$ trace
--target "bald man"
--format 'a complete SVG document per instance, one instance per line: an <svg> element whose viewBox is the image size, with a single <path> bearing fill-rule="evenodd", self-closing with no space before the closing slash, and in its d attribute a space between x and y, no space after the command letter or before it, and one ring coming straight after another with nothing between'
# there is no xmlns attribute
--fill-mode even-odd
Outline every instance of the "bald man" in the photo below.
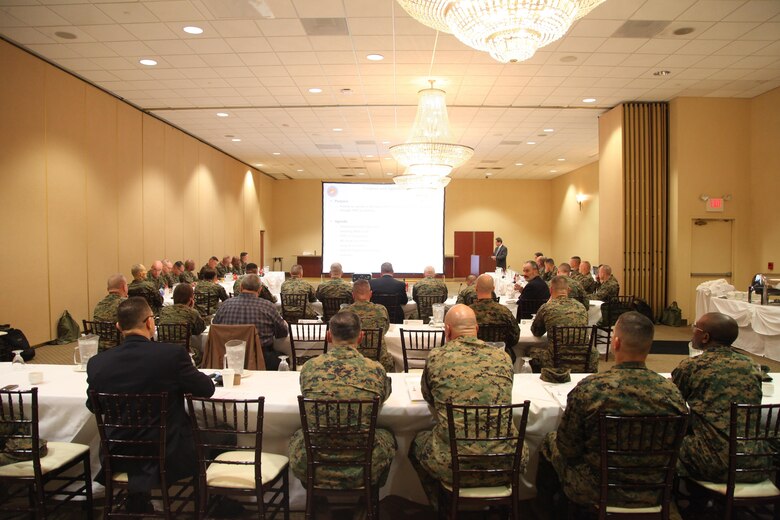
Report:
<svg viewBox="0 0 780 520"><path fill-rule="evenodd" d="M591 299L599 300L606 302L619 295L620 289L619 283L612 273L612 268L606 264L602 264L599 268L598 274L599 284L595 291L590 296Z"/></svg>
<svg viewBox="0 0 780 520"><path fill-rule="evenodd" d="M159 260L155 260L151 265L146 277L146 280L154 285L157 290L165 287L165 279L162 275L163 269L163 262Z"/></svg>
<svg viewBox="0 0 780 520"><path fill-rule="evenodd" d="M430 502L435 505L437 501L437 480L452 484L452 475L450 451L445 403L450 400L462 405L510 404L512 400L513 371L509 356L502 350L489 346L477 338L478 323L474 311L465 305L455 305L445 316L445 330L446 344L431 350L422 377L421 385L424 398L436 411L436 424L432 431L422 431L417 434L410 449L409 457L419 476ZM491 480L477 481L465 479L460 482L468 487L504 485L504 480ZM523 451L521 473L527 460L527 447ZM481 446L474 445L474 453L482 452ZM512 452L515 448L507 443L506 452Z"/></svg>
<svg viewBox="0 0 780 520"><path fill-rule="evenodd" d="M163 298L155 284L147 280L147 268L142 264L134 264L131 268L131 273L133 277L133 281L128 286L128 296L139 296L144 298L147 302L156 316L159 312L163 304Z"/></svg>
<svg viewBox="0 0 780 520"><path fill-rule="evenodd" d="M96 304L93 313L93 320L98 321L117 323L117 307L128 295L128 285L125 277L121 273L117 273L108 278L107 283L108 295Z"/></svg>
<svg viewBox="0 0 780 520"><path fill-rule="evenodd" d="M299 264L294 264L290 270L290 278L286 280L282 283L280 291L281 295L290 294L303 294L307 295L307 299L310 303L316 301L314 287L303 279L303 267ZM305 319L314 319L317 315L311 305L306 305ZM296 307L289 307L285 306L288 311L295 313L301 310Z"/></svg>
<svg viewBox="0 0 780 520"><path fill-rule="evenodd" d="M352 288L349 283L343 279L343 269L340 263L334 262L330 268L330 279L320 284L317 289L316 294L316 298L321 301L325 298L347 298L350 303L352 302Z"/></svg>
<svg viewBox="0 0 780 520"><path fill-rule="evenodd" d="M761 374L754 369L751 358L739 353L731 345L739 334L738 324L732 317L716 312L702 315L692 326L693 332L692 342L694 347L704 351L701 355L683 360L672 373L672 379L690 406L691 418L689 425L689 435L683 440L678 461L678 473L695 479L721 483L726 482L728 466L730 403L760 404L762 400ZM768 477L760 472L737 473L737 482L754 482L763 480ZM740 448L748 452L761 451L763 447L754 443Z"/></svg>
<svg viewBox="0 0 780 520"><path fill-rule="evenodd" d="M414 284L412 294L414 302L417 302L419 296L438 296L447 299L448 291L446 285L442 280L435 278L436 272L433 266L426 266L423 273L424 278Z"/></svg>
<svg viewBox="0 0 780 520"><path fill-rule="evenodd" d="M507 351L511 353L511 348L516 345L519 339L519 327L516 319L512 312L506 307L495 301L492 296L494 289L494 278L486 273L477 277L476 286L477 300L469 306L475 313L477 320L479 326L488 325L503 325L509 327L505 341Z"/></svg>
<svg viewBox="0 0 780 520"><path fill-rule="evenodd" d="M687 412L686 401L672 382L646 367L645 362L653 341L654 327L651 321L636 311L622 314L616 323L611 341L616 363L610 370L585 377L568 395L567 404L557 431L548 434L542 445L537 481L539 507L556 518L552 497L562 487L567 498L581 505L596 504L599 498L600 456L599 414L603 412L615 415L678 415ZM625 507L646 507L658 505L657 490L643 491L615 488L610 490L610 506ZM648 472L653 482L658 482L658 475Z"/></svg>
<svg viewBox="0 0 780 520"><path fill-rule="evenodd" d="M597 287L597 283L593 276L591 271L592 267L590 261L584 261L580 264L579 271L582 277L578 280L582 283L583 288L587 294L593 293Z"/></svg>

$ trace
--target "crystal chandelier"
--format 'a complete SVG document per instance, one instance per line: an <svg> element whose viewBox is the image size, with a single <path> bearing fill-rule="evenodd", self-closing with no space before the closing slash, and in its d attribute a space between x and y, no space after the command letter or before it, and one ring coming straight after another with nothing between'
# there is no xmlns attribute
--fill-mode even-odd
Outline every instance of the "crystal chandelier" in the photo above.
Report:
<svg viewBox="0 0 780 520"><path fill-rule="evenodd" d="M473 148L451 142L448 117L444 90L433 88L434 81L430 81L432 87L418 91L419 98L416 118L410 135L406 142L390 147L390 152L398 164L407 167L404 175L394 178L395 183L407 186L433 187L446 185L449 181L448 174L455 168L466 162L473 154Z"/></svg>
<svg viewBox="0 0 780 520"><path fill-rule="evenodd" d="M606 0L396 0L416 20L436 30L453 34L465 44L475 49L488 52L494 59L504 63L523 61L532 57L537 50L561 38L574 22Z"/></svg>

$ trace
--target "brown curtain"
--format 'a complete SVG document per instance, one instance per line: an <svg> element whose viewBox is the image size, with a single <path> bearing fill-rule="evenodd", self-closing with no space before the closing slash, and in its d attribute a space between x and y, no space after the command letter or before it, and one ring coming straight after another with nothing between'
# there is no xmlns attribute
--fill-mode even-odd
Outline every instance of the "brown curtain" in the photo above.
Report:
<svg viewBox="0 0 780 520"><path fill-rule="evenodd" d="M667 275L668 198L668 103L658 102L654 103L625 103L623 114L623 157L625 216L625 265L623 294L633 295L646 301L651 307L657 319L666 304Z"/></svg>

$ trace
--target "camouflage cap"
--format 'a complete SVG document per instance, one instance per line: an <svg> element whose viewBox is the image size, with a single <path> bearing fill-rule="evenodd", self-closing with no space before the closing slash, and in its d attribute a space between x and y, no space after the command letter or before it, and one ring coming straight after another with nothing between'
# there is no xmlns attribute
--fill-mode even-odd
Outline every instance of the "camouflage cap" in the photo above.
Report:
<svg viewBox="0 0 780 520"><path fill-rule="evenodd" d="M571 381L570 373L570 369L552 368L542 368L541 373L540 379L545 382L552 383L566 383Z"/></svg>

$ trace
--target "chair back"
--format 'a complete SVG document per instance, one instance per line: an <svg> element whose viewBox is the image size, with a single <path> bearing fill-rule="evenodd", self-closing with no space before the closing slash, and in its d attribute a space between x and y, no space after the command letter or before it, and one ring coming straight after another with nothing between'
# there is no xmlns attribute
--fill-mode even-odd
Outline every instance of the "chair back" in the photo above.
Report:
<svg viewBox="0 0 780 520"><path fill-rule="evenodd" d="M367 328L361 329L364 335L362 341L357 346L357 350L364 356L375 361L380 362L381 348L384 331L380 328Z"/></svg>
<svg viewBox="0 0 780 520"><path fill-rule="evenodd" d="M390 323L402 323L404 318L403 313L400 307L399 299L397 294L392 294L373 292L371 298L371 302L383 306L387 309Z"/></svg>
<svg viewBox="0 0 780 520"><path fill-rule="evenodd" d="M0 430L4 439L3 446L5 455L9 457L20 461L32 459L35 477L40 481L41 475L39 425L38 424L38 388L33 386L30 390L14 391L0 391Z"/></svg>
<svg viewBox="0 0 780 520"><path fill-rule="evenodd" d="M203 318L215 314L219 301L219 294L212 292L202 292L194 291L194 297L195 307Z"/></svg>
<svg viewBox="0 0 780 520"><path fill-rule="evenodd" d="M120 344L122 340L121 332L117 329L116 324L112 322L82 320L83 326L83 333L88 335L91 334L95 334L99 336L99 351L102 351Z"/></svg>
<svg viewBox="0 0 780 520"><path fill-rule="evenodd" d="M457 405L450 402L446 402L446 409L453 478L452 486L453 495L457 497L461 488L470 487L480 487L484 485L514 484L513 493L519 480L523 445L531 402L527 400L520 404L498 405ZM520 413L519 427L515 428L515 416ZM484 448L475 450L475 445Z"/></svg>
<svg viewBox="0 0 780 520"><path fill-rule="evenodd" d="M617 320L623 313L631 311L635 308L634 302L635 298L633 295L625 295L621 296L615 296L604 302L601 307L602 316L602 320L601 324L610 327L614 326Z"/></svg>
<svg viewBox="0 0 780 520"><path fill-rule="evenodd" d="M400 333L404 368L404 372L409 372L410 366L410 361L417 362L413 368L422 368L427 357L431 349L444 344L444 330L421 330L405 329L401 328Z"/></svg>
<svg viewBox="0 0 780 520"><path fill-rule="evenodd" d="M605 362L609 357L609 351L611 343L612 327L606 326L598 326L598 325L594 327L594 348L598 350L600 345L605 345Z"/></svg>
<svg viewBox="0 0 780 520"><path fill-rule="evenodd" d="M145 299L155 315L159 314L162 304L162 299L158 292L147 290L141 287L128 287L128 297L141 297Z"/></svg>
<svg viewBox="0 0 780 520"><path fill-rule="evenodd" d="M379 402L379 398L375 397L371 400L328 400L308 399L298 395L299 409L307 457L307 474L306 483L307 493L312 494L318 487L315 477L318 468L358 468L362 473L362 488L367 489L371 488L371 465Z"/></svg>
<svg viewBox="0 0 780 520"><path fill-rule="evenodd" d="M339 312L342 304L351 304L352 299L348 297L323 297L321 300L323 308L323 321L328 323L332 316Z"/></svg>
<svg viewBox="0 0 780 520"><path fill-rule="evenodd" d="M158 341L163 342L179 344L183 346L188 353L190 353L191 329L189 323L173 323L171 324L157 324L157 333Z"/></svg>
<svg viewBox="0 0 780 520"><path fill-rule="evenodd" d="M757 475L766 474L765 478L770 478L780 470L780 459L777 454L780 449L780 404L755 405L732 403L730 408L729 461L729 468L726 492L727 500L733 501L737 482L756 481L757 477L749 478L744 477L751 474ZM750 445L750 449L746 449L746 444Z"/></svg>
<svg viewBox="0 0 780 520"><path fill-rule="evenodd" d="M521 319L532 319L532 316L537 313L538 309L549 300L547 299L524 299L520 298L517 303L517 313L516 318L519 323Z"/></svg>
<svg viewBox="0 0 780 520"><path fill-rule="evenodd" d="M300 319L304 319L306 315L306 310L308 295L304 293L280 293L282 316L289 323L296 323Z"/></svg>
<svg viewBox="0 0 780 520"><path fill-rule="evenodd" d="M444 303L447 298L447 294L442 295L416 295L417 313L418 319L420 319L427 323L433 314L432 305L436 303Z"/></svg>
<svg viewBox="0 0 780 520"><path fill-rule="evenodd" d="M590 360L593 349L596 334L595 327L586 326L580 327L556 327L551 331L553 347L553 366L556 368L568 368L573 372L591 372Z"/></svg>
<svg viewBox="0 0 780 520"><path fill-rule="evenodd" d="M643 508L661 506L661 512L668 514L671 500L677 460L680 446L686 432L688 414L657 416L617 416L601 412L599 419L600 451L600 489L598 506L600 518L604 518L607 513L607 508L623 491L628 497L640 492L644 496L656 496L655 500L650 503L640 503L624 505L631 508ZM620 497L624 503L626 498Z"/></svg>
<svg viewBox="0 0 780 520"><path fill-rule="evenodd" d="M504 324L479 324L478 333L478 338L487 342L504 342L506 347L511 347L508 340L512 332L512 328L508 325Z"/></svg>
<svg viewBox="0 0 780 520"><path fill-rule="evenodd" d="M232 339L246 341L246 350L244 368L250 370L266 370L265 362L262 345L254 324L228 325L212 324L209 329L208 339L203 352L202 368L223 369L225 351L225 343Z"/></svg>
<svg viewBox="0 0 780 520"><path fill-rule="evenodd" d="M291 352L292 370L295 371L307 361L322 354L327 353L327 339L326 335L328 328L328 323L288 323Z"/></svg>

